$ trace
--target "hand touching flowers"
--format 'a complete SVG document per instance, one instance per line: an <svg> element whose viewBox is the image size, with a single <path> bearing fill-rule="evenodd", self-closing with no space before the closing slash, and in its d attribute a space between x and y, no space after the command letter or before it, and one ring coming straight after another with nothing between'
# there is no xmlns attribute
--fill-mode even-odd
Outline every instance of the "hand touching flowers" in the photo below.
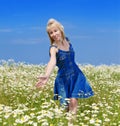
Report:
<svg viewBox="0 0 120 126"><path fill-rule="evenodd" d="M36 82L36 87L39 88L45 85L47 82L49 78L46 76L41 76L37 79L39 79L37 83Z"/></svg>

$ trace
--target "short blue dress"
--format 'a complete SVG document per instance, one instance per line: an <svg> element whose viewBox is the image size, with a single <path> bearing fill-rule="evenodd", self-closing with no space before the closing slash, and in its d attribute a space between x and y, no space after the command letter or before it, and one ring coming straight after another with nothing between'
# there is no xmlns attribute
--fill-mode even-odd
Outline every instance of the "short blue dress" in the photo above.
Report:
<svg viewBox="0 0 120 126"><path fill-rule="evenodd" d="M56 55L57 62L56 64L58 68L58 70L54 85L54 100L60 100L60 105L62 105L67 106L69 103L69 99L72 98L88 98L94 95L94 92L93 92L91 87L82 71L80 69L75 62L74 56L75 54L71 43L69 43L69 51L65 51L58 49L58 51ZM52 48L53 46L57 48L55 45L51 45Z"/></svg>

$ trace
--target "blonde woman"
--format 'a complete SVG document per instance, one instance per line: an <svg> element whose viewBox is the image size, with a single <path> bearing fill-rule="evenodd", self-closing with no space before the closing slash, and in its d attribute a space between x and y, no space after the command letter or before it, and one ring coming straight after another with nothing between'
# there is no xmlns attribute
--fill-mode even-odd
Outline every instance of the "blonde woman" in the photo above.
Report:
<svg viewBox="0 0 120 126"><path fill-rule="evenodd" d="M48 23L47 24L47 32L51 43L50 48L50 59L48 63L46 69L45 74L44 76L40 76L36 86L38 88L46 84L52 72L56 65L58 68L58 70L54 85L54 100L58 100L60 101L60 105L66 108L67 110L76 114L77 111L78 101L79 98L88 98L94 95L94 92L93 92L91 87L82 71L80 69L75 62L74 57L75 52L74 51L71 43L68 38L65 37L64 28L62 24L56 20L54 19L49 19Z"/></svg>

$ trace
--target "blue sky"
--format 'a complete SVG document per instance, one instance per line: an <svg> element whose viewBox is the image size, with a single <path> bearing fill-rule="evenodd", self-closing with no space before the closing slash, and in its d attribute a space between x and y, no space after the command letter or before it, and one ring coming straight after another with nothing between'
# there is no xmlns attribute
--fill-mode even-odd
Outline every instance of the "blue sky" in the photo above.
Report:
<svg viewBox="0 0 120 126"><path fill-rule="evenodd" d="M66 35L70 40L74 48L76 56L75 57L76 62L83 64L89 64L96 65L105 64L109 65L114 64L120 64L120 0L0 0L0 60L2 59L6 60L13 59L17 62L25 62L31 64L46 64L49 60L49 40L48 36L46 32L46 25L49 18L54 18L61 22L64 26Z"/></svg>

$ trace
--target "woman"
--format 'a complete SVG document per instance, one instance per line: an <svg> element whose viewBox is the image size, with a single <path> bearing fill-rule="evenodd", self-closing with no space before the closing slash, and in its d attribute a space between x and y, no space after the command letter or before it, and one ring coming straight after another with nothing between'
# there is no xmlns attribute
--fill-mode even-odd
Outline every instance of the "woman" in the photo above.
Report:
<svg viewBox="0 0 120 126"><path fill-rule="evenodd" d="M56 19L51 19L48 21L47 28L47 32L50 39L51 44L50 49L50 60L46 68L45 75L40 77L36 85L37 88L41 87L42 85L46 84L55 66L58 66L58 72L55 80L54 89L54 100L60 100L60 105L65 107L69 110L68 111L72 112L76 114L77 110L78 100L78 98L87 98L94 95L94 94L90 85L87 81L86 77L76 64L74 58L74 51L72 47L72 45L69 41L68 38L65 37L64 28L61 23L55 20Z"/></svg>

